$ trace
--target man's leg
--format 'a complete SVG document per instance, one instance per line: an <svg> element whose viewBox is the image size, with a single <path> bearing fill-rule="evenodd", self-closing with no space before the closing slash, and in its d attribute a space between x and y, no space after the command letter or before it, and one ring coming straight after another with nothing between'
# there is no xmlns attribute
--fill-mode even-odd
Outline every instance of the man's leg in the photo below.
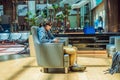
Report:
<svg viewBox="0 0 120 80"><path fill-rule="evenodd" d="M70 55L70 64L73 71L83 71L87 68L83 66L78 66L76 62L77 60L76 61L77 53L77 48L76 47L72 47L64 46L64 52Z"/></svg>
<svg viewBox="0 0 120 80"><path fill-rule="evenodd" d="M64 48L64 52L70 55L70 65L73 66L76 61L77 48L73 47L71 47L65 46Z"/></svg>

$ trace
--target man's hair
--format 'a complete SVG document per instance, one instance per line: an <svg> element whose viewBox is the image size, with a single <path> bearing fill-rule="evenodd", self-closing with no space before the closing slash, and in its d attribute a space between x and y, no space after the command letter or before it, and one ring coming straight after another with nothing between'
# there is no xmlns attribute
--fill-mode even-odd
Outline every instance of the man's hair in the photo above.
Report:
<svg viewBox="0 0 120 80"><path fill-rule="evenodd" d="M45 22L43 25L45 28L46 26L47 25L51 26L53 24L50 22Z"/></svg>

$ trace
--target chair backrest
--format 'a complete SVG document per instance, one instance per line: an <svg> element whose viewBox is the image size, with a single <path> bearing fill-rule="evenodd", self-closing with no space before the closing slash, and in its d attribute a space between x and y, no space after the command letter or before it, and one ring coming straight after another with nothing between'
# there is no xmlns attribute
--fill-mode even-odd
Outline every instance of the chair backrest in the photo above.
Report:
<svg viewBox="0 0 120 80"><path fill-rule="evenodd" d="M0 33L0 41L4 40L8 40L10 35L10 33Z"/></svg>
<svg viewBox="0 0 120 80"><path fill-rule="evenodd" d="M115 38L118 36L110 36L109 41L110 44L115 44Z"/></svg>
<svg viewBox="0 0 120 80"><path fill-rule="evenodd" d="M62 60L64 60L63 56L64 54L63 47L63 43L40 43L38 39L38 34L37 33L38 27L34 26L30 29L32 30L32 35L35 49L36 57L38 65L45 68L45 67L48 68L57 68L62 67L65 65L63 63L65 62Z"/></svg>
<svg viewBox="0 0 120 80"><path fill-rule="evenodd" d="M120 36L115 38L115 43L116 51L120 51Z"/></svg>
<svg viewBox="0 0 120 80"><path fill-rule="evenodd" d="M24 32L26 33L21 33L21 38L19 39L23 40L27 40L29 37L30 33L28 32Z"/></svg>
<svg viewBox="0 0 120 80"><path fill-rule="evenodd" d="M38 41L38 36L37 31L38 27L36 26L32 26L31 30L32 32L32 36L34 40L34 44L40 44L39 39Z"/></svg>
<svg viewBox="0 0 120 80"><path fill-rule="evenodd" d="M10 33L10 35L9 39L12 40L16 40L20 39L21 35L21 33Z"/></svg>

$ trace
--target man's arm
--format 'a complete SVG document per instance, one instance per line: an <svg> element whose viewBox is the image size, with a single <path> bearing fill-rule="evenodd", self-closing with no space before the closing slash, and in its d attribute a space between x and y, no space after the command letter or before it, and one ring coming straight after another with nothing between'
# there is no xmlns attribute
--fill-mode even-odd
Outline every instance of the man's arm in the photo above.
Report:
<svg viewBox="0 0 120 80"><path fill-rule="evenodd" d="M46 36L48 35L46 35L44 30L39 29L37 30L38 38L41 44L42 43L51 42L52 40L47 38Z"/></svg>
<svg viewBox="0 0 120 80"><path fill-rule="evenodd" d="M48 34L50 38L50 39L54 39L55 38L53 34L52 34L50 30L49 29Z"/></svg>

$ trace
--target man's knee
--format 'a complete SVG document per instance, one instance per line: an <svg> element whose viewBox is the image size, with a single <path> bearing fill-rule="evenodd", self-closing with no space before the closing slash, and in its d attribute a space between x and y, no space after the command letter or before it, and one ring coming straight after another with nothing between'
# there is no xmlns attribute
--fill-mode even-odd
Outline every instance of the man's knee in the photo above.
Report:
<svg viewBox="0 0 120 80"><path fill-rule="evenodd" d="M76 54L77 51L75 47L70 47L72 48L66 47L64 47L64 49L65 53L70 54Z"/></svg>

